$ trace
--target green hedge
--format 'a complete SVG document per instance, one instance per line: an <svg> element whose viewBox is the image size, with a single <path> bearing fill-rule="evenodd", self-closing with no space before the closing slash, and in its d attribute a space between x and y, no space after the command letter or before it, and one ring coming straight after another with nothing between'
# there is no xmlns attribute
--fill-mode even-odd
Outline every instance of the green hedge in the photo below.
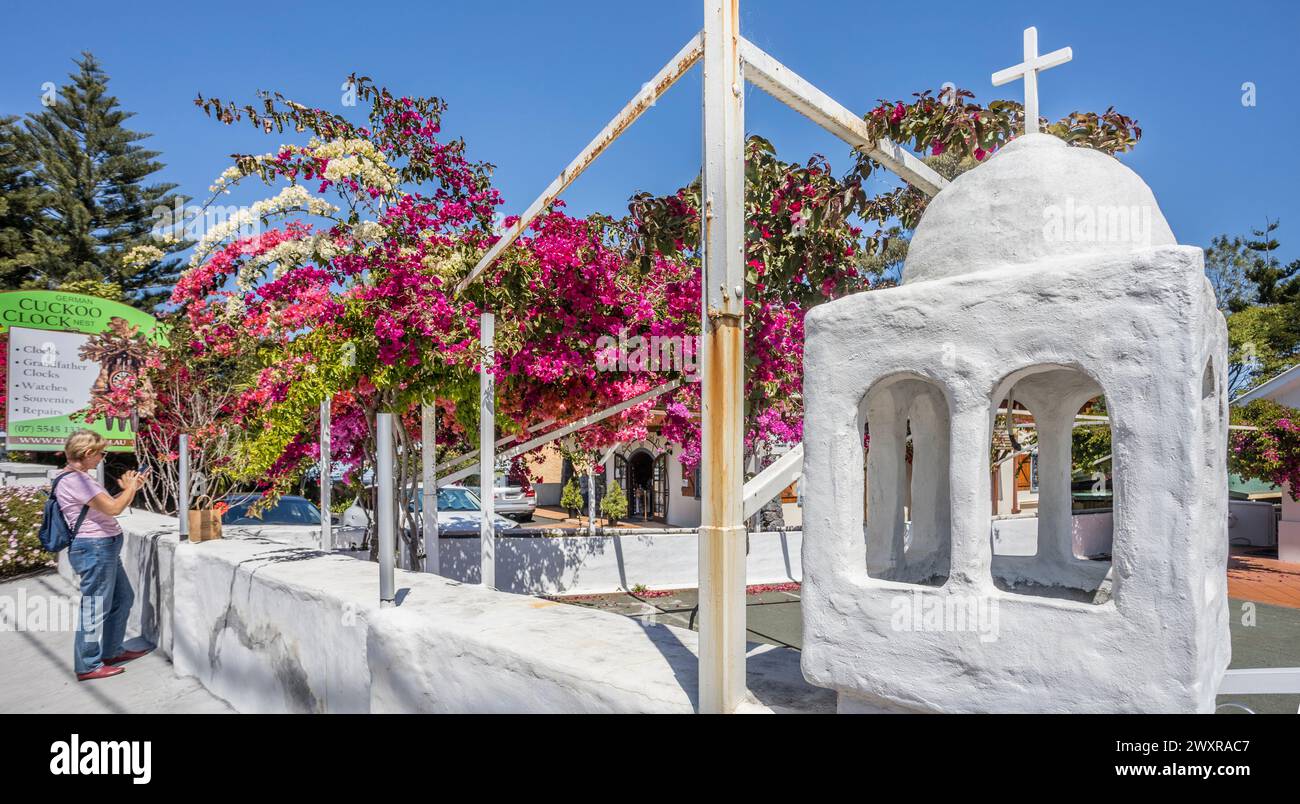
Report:
<svg viewBox="0 0 1300 804"><path fill-rule="evenodd" d="M47 486L12 486L0 488L0 578L56 566L56 555L46 552L41 546L37 536L48 491Z"/></svg>

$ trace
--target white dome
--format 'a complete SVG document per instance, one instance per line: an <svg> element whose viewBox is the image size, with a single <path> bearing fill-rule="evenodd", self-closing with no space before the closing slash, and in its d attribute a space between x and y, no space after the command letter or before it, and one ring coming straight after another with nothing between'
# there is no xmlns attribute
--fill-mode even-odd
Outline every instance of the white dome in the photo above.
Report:
<svg viewBox="0 0 1300 804"><path fill-rule="evenodd" d="M985 163L961 175L932 199L914 232L902 274L903 282L925 281L1013 265L1031 266L1041 261L1095 254L1109 256L1177 243L1148 185L1134 172L1110 155L1083 147L1071 147L1055 136L1036 132L1016 138Z"/></svg>

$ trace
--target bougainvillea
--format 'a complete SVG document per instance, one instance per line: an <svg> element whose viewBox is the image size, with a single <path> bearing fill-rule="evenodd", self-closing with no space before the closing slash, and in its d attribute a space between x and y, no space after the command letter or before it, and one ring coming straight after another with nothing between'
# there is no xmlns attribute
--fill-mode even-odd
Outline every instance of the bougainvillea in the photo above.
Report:
<svg viewBox="0 0 1300 804"><path fill-rule="evenodd" d="M1229 462L1233 471L1245 477L1271 482L1280 487L1288 487L1292 500L1300 501L1300 410L1289 408L1268 400L1256 400L1241 408L1234 408L1234 423L1239 423L1256 429L1234 431L1230 441Z"/></svg>
<svg viewBox="0 0 1300 804"><path fill-rule="evenodd" d="M266 132L303 134L309 138L262 155L239 155L213 186L214 198L237 183L256 180L280 189L200 237L191 265L172 293L191 357L236 367L235 394L219 406L229 453L213 463L236 482L255 483L276 495L291 487L317 459L318 404L330 397L333 456L352 471L373 465L375 413L397 412L400 455L413 456L421 402L436 405L440 443L453 450L469 446L478 413L479 313L497 313L493 370L498 388L498 430L517 434L563 424L643 393L673 377L693 381L700 308L699 181L667 197L634 196L628 218L571 217L558 201L464 293L453 291L499 234L492 221L502 200L491 184L491 165L468 160L465 142L440 138L445 103L435 98L399 98L355 75L350 81L368 114L364 125L269 93L246 107L199 97L200 107L229 125L244 119ZM824 157L784 163L768 141L753 136L747 144L746 445L750 450L800 440L803 316L816 303L887 283L886 270L905 254L905 232L922 210L925 197L904 188L869 197L862 186L874 165L864 158L839 180ZM1019 107L999 101L982 110L959 91L942 109L924 92L912 104L883 104L865 118L872 131L945 160L981 160L1009 137ZM698 383L685 382L678 390L578 432L572 446L588 450L645 436L661 408L660 435L682 446L680 458L688 468L699 462ZM1067 117L1065 134L1091 146L1122 151L1141 134L1125 117L1112 113ZM628 371L625 343L667 338L688 362ZM517 461L512 471L526 479L527 465ZM415 476L404 464L404 483Z"/></svg>

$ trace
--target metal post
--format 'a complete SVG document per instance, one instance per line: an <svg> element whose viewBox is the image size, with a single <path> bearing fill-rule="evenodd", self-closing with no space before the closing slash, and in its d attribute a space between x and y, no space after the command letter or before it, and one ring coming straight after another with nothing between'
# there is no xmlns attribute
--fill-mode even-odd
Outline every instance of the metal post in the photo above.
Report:
<svg viewBox="0 0 1300 804"><path fill-rule="evenodd" d="M437 522L438 517L436 455L436 408L434 404L424 404L422 408L422 517L425 558L423 571L436 574L440 573L440 555Z"/></svg>
<svg viewBox="0 0 1300 804"><path fill-rule="evenodd" d="M482 506L480 534L481 542L481 583L487 588L495 588L495 531L493 525L494 511L495 463L495 397L493 372L494 364L494 314L484 312L481 316L481 329L480 338L484 351L480 368L480 493Z"/></svg>
<svg viewBox="0 0 1300 804"><path fill-rule="evenodd" d="M733 713L745 695L745 532L743 514L744 232L744 81L739 54L738 0L705 0L703 100L703 268L704 282L702 328L702 522L699 532L699 604L700 608L699 705L701 713Z"/></svg>
<svg viewBox="0 0 1300 804"><path fill-rule="evenodd" d="M190 506L189 438L188 434L180 434L178 450L178 510L179 532L180 541L187 541L189 534L189 524L188 517Z"/></svg>
<svg viewBox="0 0 1300 804"><path fill-rule="evenodd" d="M596 490L594 469L594 465L589 465L586 471L586 476L588 491L588 535L594 537L596 534L596 522L595 517L597 509ZM596 456L593 454L591 458L594 462Z"/></svg>
<svg viewBox="0 0 1300 804"><path fill-rule="evenodd" d="M378 498L377 509L380 575L380 607L392 605L394 598L394 570L395 548L393 456L392 433L392 413L378 413L376 417L377 486Z"/></svg>
<svg viewBox="0 0 1300 804"><path fill-rule="evenodd" d="M331 399L327 398L320 403L320 457L319 461L320 473L320 507L322 515L321 526L321 550L326 551L333 550L331 503L331 444L330 440L331 414Z"/></svg>

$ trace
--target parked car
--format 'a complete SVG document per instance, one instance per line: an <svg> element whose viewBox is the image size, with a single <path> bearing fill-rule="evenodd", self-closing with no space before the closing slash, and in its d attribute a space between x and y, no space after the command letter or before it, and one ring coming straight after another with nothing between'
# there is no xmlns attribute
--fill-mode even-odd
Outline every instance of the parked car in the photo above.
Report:
<svg viewBox="0 0 1300 804"><path fill-rule="evenodd" d="M520 486L511 484L506 473L498 471L496 475L494 487L494 512L521 522L532 521L536 507L536 493L534 489L525 490ZM483 497L476 478L464 483L464 487L480 497Z"/></svg>
<svg viewBox="0 0 1300 804"><path fill-rule="evenodd" d="M231 493L222 499L229 506L222 516L222 526L237 527L273 527L280 531L287 528L301 528L301 540L305 543L318 543L321 523L321 513L316 504L300 496L288 495L282 496L259 516L252 515L248 509L263 495L254 493ZM365 531L364 519L358 528L355 522L348 523L337 513L330 518L334 526L332 533L335 546L360 542Z"/></svg>
<svg viewBox="0 0 1300 804"><path fill-rule="evenodd" d="M471 490L461 486L443 486L438 489L438 531L440 537L475 537L479 535L482 509L480 500ZM366 504L359 498L341 515L344 525L359 525L364 528L369 519ZM524 533L513 521L494 513L493 522L494 529L498 535L509 533ZM413 505L416 511L423 511L423 494L419 492Z"/></svg>
<svg viewBox="0 0 1300 804"><path fill-rule="evenodd" d="M272 505L259 515L254 516L249 510L255 502L261 498L261 493L234 493L226 496L223 500L229 507L222 515L222 525L227 526L307 526L319 528L321 524L321 512L317 506L303 497L288 495L282 496Z"/></svg>

